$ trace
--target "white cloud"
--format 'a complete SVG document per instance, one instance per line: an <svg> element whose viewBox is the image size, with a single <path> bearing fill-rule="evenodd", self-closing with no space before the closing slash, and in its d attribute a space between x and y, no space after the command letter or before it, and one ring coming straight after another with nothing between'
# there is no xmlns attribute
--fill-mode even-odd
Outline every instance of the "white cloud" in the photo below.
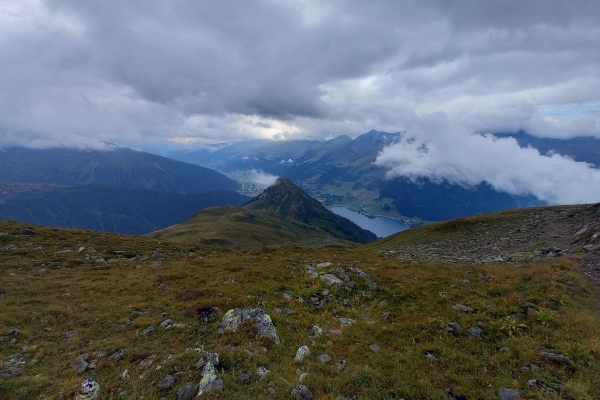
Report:
<svg viewBox="0 0 600 400"><path fill-rule="evenodd" d="M250 181L260 186L269 187L275 184L276 180L280 177L252 169L251 171L250 171L249 176Z"/></svg>
<svg viewBox="0 0 600 400"><path fill-rule="evenodd" d="M435 182L445 181L465 186L474 186L485 181L499 191L522 195L530 194L551 204L570 204L600 202L600 171L589 164L575 161L569 158L556 154L543 155L533 148L521 148L514 138L497 138L490 134L486 135L477 134L472 129L454 122L444 112L420 116L414 116L408 124L402 141L387 147L379 154L375 164L388 169L388 177L406 176L414 180L421 178L428 178Z"/></svg>

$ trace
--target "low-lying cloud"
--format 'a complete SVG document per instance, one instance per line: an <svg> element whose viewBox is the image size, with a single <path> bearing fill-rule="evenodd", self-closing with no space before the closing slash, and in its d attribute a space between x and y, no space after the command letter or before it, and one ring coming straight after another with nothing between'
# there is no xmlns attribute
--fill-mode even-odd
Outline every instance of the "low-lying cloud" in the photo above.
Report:
<svg viewBox="0 0 600 400"><path fill-rule="evenodd" d="M280 177L273 175L252 169L254 170L250 170L249 177L250 181L260 186L269 187L275 184L277 179Z"/></svg>
<svg viewBox="0 0 600 400"><path fill-rule="evenodd" d="M376 161L376 165L386 168L388 177L407 177L416 182L420 178L428 178L435 182L443 181L468 187L487 182L497 190L517 195L525 195L530 194L550 204L570 204L600 202L600 171L591 164L583 162L577 162L570 158L557 154L540 154L537 149L520 147L515 138L498 138L490 134L478 134L473 130L450 120L445 113L435 113L420 117L414 117L407 127L402 140L383 149Z"/></svg>

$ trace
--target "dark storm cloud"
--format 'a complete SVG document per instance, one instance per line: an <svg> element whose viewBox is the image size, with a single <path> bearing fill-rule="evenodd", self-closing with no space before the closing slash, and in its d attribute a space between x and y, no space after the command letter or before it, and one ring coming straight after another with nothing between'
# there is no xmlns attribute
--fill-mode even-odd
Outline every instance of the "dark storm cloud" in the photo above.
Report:
<svg viewBox="0 0 600 400"><path fill-rule="evenodd" d="M108 2L64 0L3 1L0 5L0 126L3 144L80 145L93 137L139 147L146 140L158 141L167 139L221 141L252 137L329 136L346 133L354 135L372 129L398 131L405 115L443 111L456 122L476 131L525 129L537 135L564 136L600 133L595 114L577 123L539 117L538 108L600 103L600 54L599 3L587 1L395 1L221 1L215 2L147 0Z"/></svg>

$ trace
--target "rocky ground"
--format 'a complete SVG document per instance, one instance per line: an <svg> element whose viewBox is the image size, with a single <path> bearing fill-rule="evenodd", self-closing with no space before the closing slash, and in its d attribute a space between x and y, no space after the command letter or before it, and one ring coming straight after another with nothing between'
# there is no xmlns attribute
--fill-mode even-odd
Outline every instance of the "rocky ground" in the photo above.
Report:
<svg viewBox="0 0 600 400"><path fill-rule="evenodd" d="M590 260L595 242L595 216L532 212L532 219L521 221L518 228L508 221L499 228L490 223L457 222L455 244L448 237L449 226L420 234L439 235L409 248L333 248L267 247L230 250L86 231L53 229L0 221L0 398L92 400L114 398L153 399L229 398L372 399L489 399L547 398L592 399L600 391L597 335L600 325L591 288L569 257L535 251L552 246L551 252L576 256L574 261ZM546 232L551 226L558 241L545 244L547 232L528 241L541 247L507 245L535 234L535 222ZM470 250L468 232L474 232L483 247L479 254ZM563 218L575 218L577 229L559 225ZM485 259L502 255L512 258L489 263Z"/></svg>
<svg viewBox="0 0 600 400"><path fill-rule="evenodd" d="M480 216L468 217L407 231L405 237L399 236L386 238L371 246L382 250L385 255L402 261L419 260L431 260L463 264L502 263L508 262L517 263L539 261L546 258L567 257L575 261L581 268L583 274L591 284L600 289L600 204L593 205L545 207L513 210Z"/></svg>

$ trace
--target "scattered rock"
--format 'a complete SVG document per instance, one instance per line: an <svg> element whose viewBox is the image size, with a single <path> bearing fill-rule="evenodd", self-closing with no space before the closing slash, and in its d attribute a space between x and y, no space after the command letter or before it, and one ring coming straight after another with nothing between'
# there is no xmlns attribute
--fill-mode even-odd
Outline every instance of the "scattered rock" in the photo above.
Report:
<svg viewBox="0 0 600 400"><path fill-rule="evenodd" d="M198 396L204 393L216 390L223 391L223 383L222 379L218 377L216 368L214 367L212 363L208 362L205 366L203 370L203 376L198 386Z"/></svg>
<svg viewBox="0 0 600 400"><path fill-rule="evenodd" d="M345 359L341 359L336 362L336 366L338 370L342 370L346 367L347 363Z"/></svg>
<svg viewBox="0 0 600 400"><path fill-rule="evenodd" d="M324 362L322 363L326 363L330 361L331 361L331 356L330 356L327 354L322 354L317 357L319 361Z"/></svg>
<svg viewBox="0 0 600 400"><path fill-rule="evenodd" d="M15 328L14 330L9 333L5 335L0 338L0 342L8 342L16 338L20 335L20 330Z"/></svg>
<svg viewBox="0 0 600 400"><path fill-rule="evenodd" d="M239 382L244 385L251 383L253 376L247 369L243 369L238 371L236 375Z"/></svg>
<svg viewBox="0 0 600 400"><path fill-rule="evenodd" d="M310 353L308 346L303 345L305 346L301 346L297 351L296 355L294 359L294 362L299 362L305 359Z"/></svg>
<svg viewBox="0 0 600 400"><path fill-rule="evenodd" d="M554 364L563 365L570 365L571 361L568 356L565 355L546 352L541 352L540 355L543 358L547 361Z"/></svg>
<svg viewBox="0 0 600 400"><path fill-rule="evenodd" d="M454 335L460 335L462 332L462 327L458 324L454 322L450 322L448 323L447 324L446 331Z"/></svg>
<svg viewBox="0 0 600 400"><path fill-rule="evenodd" d="M308 387L304 385L299 384L294 387L290 395L296 398L304 400L314 400L314 397L312 393Z"/></svg>
<svg viewBox="0 0 600 400"><path fill-rule="evenodd" d="M376 353L380 352L381 349L379 345L377 344L371 344L369 347L372 351Z"/></svg>
<svg viewBox="0 0 600 400"><path fill-rule="evenodd" d="M500 347L499 352L509 352L510 350L510 348L506 346L505 346L501 348Z"/></svg>
<svg viewBox="0 0 600 400"><path fill-rule="evenodd" d="M262 309L248 307L242 310L238 308L227 311L223 317L221 323L221 328L225 331L234 331L246 321L249 319L254 319L257 331L257 336L266 338L271 340L278 345L280 342L277 329L274 325L270 316Z"/></svg>
<svg viewBox="0 0 600 400"><path fill-rule="evenodd" d="M10 367L6 369L1 371L0 372L0 376L10 378L20 376L22 373L21 369L14 367Z"/></svg>
<svg viewBox="0 0 600 400"><path fill-rule="evenodd" d="M78 331L74 331L69 331L65 333L65 338L70 339L71 339L77 335L78 335Z"/></svg>
<svg viewBox="0 0 600 400"><path fill-rule="evenodd" d="M264 380L266 377L270 372L270 371L263 366L259 366L257 369L256 373L259 377L260 380Z"/></svg>
<svg viewBox="0 0 600 400"><path fill-rule="evenodd" d="M339 318L340 324L343 326L350 326L354 323L357 322L353 319L347 318Z"/></svg>
<svg viewBox="0 0 600 400"><path fill-rule="evenodd" d="M122 358L124 353L124 349L119 349L108 357L107 360L118 360Z"/></svg>
<svg viewBox="0 0 600 400"><path fill-rule="evenodd" d="M235 283L238 281L238 278L233 277L228 279L224 282L223 283L223 284L227 284L227 285Z"/></svg>
<svg viewBox="0 0 600 400"><path fill-rule="evenodd" d="M466 334L471 337L477 338L478 339L482 339L483 335L484 337L484 332L482 328L475 326L474 326L466 329Z"/></svg>
<svg viewBox="0 0 600 400"><path fill-rule="evenodd" d="M126 369L121 373L120 378L120 379L127 380L131 379L130 378L130 376L127 369Z"/></svg>
<svg viewBox="0 0 600 400"><path fill-rule="evenodd" d="M323 333L323 329L317 325L313 325L315 326L312 326L311 331L313 335L313 336L317 337L322 335Z"/></svg>
<svg viewBox="0 0 600 400"><path fill-rule="evenodd" d="M334 329L329 331L329 334L333 336L339 336L343 334L342 330L338 329Z"/></svg>
<svg viewBox="0 0 600 400"><path fill-rule="evenodd" d="M167 319L163 321L159 324L159 327L166 329L170 329L174 323L172 319Z"/></svg>
<svg viewBox="0 0 600 400"><path fill-rule="evenodd" d="M72 363L71 362L71 367L80 375L87 370L89 365L86 360L87 360L87 354L83 354L74 359Z"/></svg>
<svg viewBox="0 0 600 400"><path fill-rule="evenodd" d="M503 388L498 391L498 396L499 396L501 400L520 400L524 398L522 392L516 389L513 389Z"/></svg>
<svg viewBox="0 0 600 400"><path fill-rule="evenodd" d="M176 400L191 400L196 394L198 389L197 385L193 385L190 384L183 386L178 389L176 395Z"/></svg>
<svg viewBox="0 0 600 400"><path fill-rule="evenodd" d="M344 285L344 281L332 274L325 274L320 277L326 284L335 289L340 288Z"/></svg>
<svg viewBox="0 0 600 400"><path fill-rule="evenodd" d="M381 314L382 318L386 320L389 319L390 315L391 315L391 311L386 311L388 312L384 312Z"/></svg>
<svg viewBox="0 0 600 400"><path fill-rule="evenodd" d="M169 389L170 388L174 385L175 381L174 377L171 375L166 375L163 379L158 382L158 387L163 390Z"/></svg>
<svg viewBox="0 0 600 400"><path fill-rule="evenodd" d="M222 311L217 307L212 306L210 307L203 307L198 309L197 312L198 317L201 322L210 323L216 321L218 314Z"/></svg>
<svg viewBox="0 0 600 400"><path fill-rule="evenodd" d="M474 310L471 308L462 304L456 304L450 308L452 308L452 309L466 313L472 313Z"/></svg>
<svg viewBox="0 0 600 400"><path fill-rule="evenodd" d="M90 378L89 378L81 383L80 390L80 394L76 396L75 400L98 400L101 395L101 387L97 382Z"/></svg>
<svg viewBox="0 0 600 400"><path fill-rule="evenodd" d="M446 400L467 400L467 397L461 394L456 394L450 389L446 389L445 396L446 394Z"/></svg>
<svg viewBox="0 0 600 400"><path fill-rule="evenodd" d="M534 388L535 389L541 389L547 392L552 393L556 393L556 391L550 387L545 384L545 383L537 379L530 379L526 384L526 388L530 389Z"/></svg>
<svg viewBox="0 0 600 400"><path fill-rule="evenodd" d="M150 326L141 331L142 334L148 335L154 333L156 329L155 328L154 326Z"/></svg>
<svg viewBox="0 0 600 400"><path fill-rule="evenodd" d="M152 354L151 356L141 361L140 362L139 364L140 368L145 369L147 369L153 362L153 360L156 356L156 354Z"/></svg>
<svg viewBox="0 0 600 400"><path fill-rule="evenodd" d="M324 262L322 263L318 263L316 266L317 269L325 268L329 267L333 265L331 262Z"/></svg>
<svg viewBox="0 0 600 400"><path fill-rule="evenodd" d="M587 226L583 226L580 230L576 232L575 236L579 236L586 233L589 229L589 227Z"/></svg>

